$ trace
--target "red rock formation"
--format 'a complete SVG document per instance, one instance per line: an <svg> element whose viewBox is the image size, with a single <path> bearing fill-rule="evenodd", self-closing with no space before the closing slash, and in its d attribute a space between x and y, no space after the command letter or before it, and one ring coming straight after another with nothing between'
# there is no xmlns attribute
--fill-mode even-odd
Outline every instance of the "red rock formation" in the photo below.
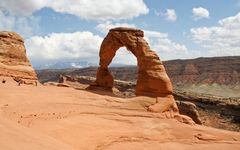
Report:
<svg viewBox="0 0 240 150"><path fill-rule="evenodd" d="M172 85L163 65L159 58L155 52L151 50L148 44L144 39L144 35L143 31L137 29L127 28L115 28L110 30L110 31L103 41L100 50L100 66L97 71L96 80L94 86L98 86L110 89L113 87L113 78L111 74L108 69L108 67L116 53L119 48L124 46L136 56L138 63L138 78L136 88L136 95L138 96L142 95L145 96L160 97L157 99L165 101L163 105L162 102L155 106L149 107L149 110L152 111L163 112L163 111L172 109L177 111L177 107L174 99L172 96Z"/></svg>
<svg viewBox="0 0 240 150"><path fill-rule="evenodd" d="M0 76L12 77L17 81L21 80L22 83L26 83L28 84L31 82L35 83L34 82L38 79L37 78L36 74L29 61L26 55L26 50L24 44L24 40L17 33L2 31L4 32L0 32Z"/></svg>

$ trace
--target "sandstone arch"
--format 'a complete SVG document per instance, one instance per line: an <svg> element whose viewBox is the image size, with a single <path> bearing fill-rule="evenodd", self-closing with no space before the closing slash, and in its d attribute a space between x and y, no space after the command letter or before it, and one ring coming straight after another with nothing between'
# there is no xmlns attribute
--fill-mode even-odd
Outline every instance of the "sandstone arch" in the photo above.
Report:
<svg viewBox="0 0 240 150"><path fill-rule="evenodd" d="M144 39L144 32L138 29L126 28L115 28L110 30L110 31L105 38L102 43L99 54L100 58L99 66L96 77L95 85L111 89L113 86L113 78L111 74L108 69L108 67L116 53L119 48L124 46L136 56L138 64L138 76L136 88L136 95L143 95L157 97L162 97L172 95L172 85L163 65L159 58L155 52L151 50L148 44Z"/></svg>

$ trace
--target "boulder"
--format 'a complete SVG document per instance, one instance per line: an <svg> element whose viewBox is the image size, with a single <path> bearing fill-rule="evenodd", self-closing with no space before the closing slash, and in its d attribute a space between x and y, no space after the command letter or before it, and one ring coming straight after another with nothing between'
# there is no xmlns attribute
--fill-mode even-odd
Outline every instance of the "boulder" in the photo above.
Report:
<svg viewBox="0 0 240 150"><path fill-rule="evenodd" d="M198 124L202 124L202 122L200 118L199 113L198 113L196 105L194 103L183 101L176 101L177 105L179 109L180 114L186 115L192 118L193 121Z"/></svg>

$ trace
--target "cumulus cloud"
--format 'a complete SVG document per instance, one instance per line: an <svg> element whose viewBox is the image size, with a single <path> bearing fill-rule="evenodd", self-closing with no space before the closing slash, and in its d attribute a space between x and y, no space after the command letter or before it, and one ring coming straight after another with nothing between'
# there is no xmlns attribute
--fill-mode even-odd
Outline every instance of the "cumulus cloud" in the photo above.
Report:
<svg viewBox="0 0 240 150"><path fill-rule="evenodd" d="M120 48L116 53L115 58L114 56L112 63L110 64L115 65L137 65L137 60L135 56L129 51L124 48Z"/></svg>
<svg viewBox="0 0 240 150"><path fill-rule="evenodd" d="M150 11L149 10L143 1L144 0L130 0L132 1L126 0L112 0L108 2L105 1L107 0L93 0L89 1L83 0L74 1L62 0L57 0L49 4L49 7L53 9L58 12L65 13L67 13L75 15L85 19L99 20L120 19L128 19L139 16L141 14L146 14Z"/></svg>
<svg viewBox="0 0 240 150"><path fill-rule="evenodd" d="M71 14L87 20L103 20L118 19L116 20L125 19L130 19L138 16L142 14L146 14L150 11L143 0L113 0L106 2L106 0L88 0L90 1L82 0L76 0L72 1L66 0L37 0L39 1L33 0L7 0L3 1L0 1L0 8L6 12L10 13L11 15L22 16L29 16L34 12L44 7L50 8L57 12Z"/></svg>
<svg viewBox="0 0 240 150"><path fill-rule="evenodd" d="M96 26L95 28L96 30L101 32L104 33L108 33L108 32L111 28L122 27L126 27L135 28L137 27L133 24L123 23L116 23L114 24L110 21L106 21L105 23L101 23Z"/></svg>
<svg viewBox="0 0 240 150"><path fill-rule="evenodd" d="M187 53L188 50L185 45L176 43L171 40L167 38L162 38L152 39L152 37L148 37L150 42L150 45L153 47L151 48L157 51L157 52L162 53L162 52L165 53L173 54L180 53Z"/></svg>
<svg viewBox="0 0 240 150"><path fill-rule="evenodd" d="M10 15L3 13L0 9L0 30L14 31L18 33L24 37L29 37L33 35L34 33L38 31L39 27L39 18L37 17L32 16L26 17L18 17L11 15Z"/></svg>
<svg viewBox="0 0 240 150"><path fill-rule="evenodd" d="M53 33L46 36L34 36L27 39L25 43L27 49L27 53L32 63L36 65L37 64L56 62L73 61L85 61L94 64L98 64L98 59L100 45L103 39L104 38L98 35L94 35L92 32L86 31L85 32L63 33ZM152 49L156 51L159 54L163 55L165 54L171 56L177 54L186 53L187 49L184 45L176 43L169 39L168 34L154 31L145 30L145 38L149 43ZM113 64L119 64L136 65L136 58L128 51L123 49L126 48L122 48L117 51L117 55L113 60ZM106 34L110 28L121 26L130 27L136 27L134 24L120 23L115 24L111 22L107 21L107 22L97 25L96 28L99 31Z"/></svg>
<svg viewBox="0 0 240 150"><path fill-rule="evenodd" d="M177 43L171 40L168 35L167 33L161 33L161 32L145 30L145 38L148 42L150 45L151 49L152 49L157 52L160 56L164 56L161 58L165 59L169 59L178 58L178 55L181 56L179 55L183 56L188 54L188 50L186 46L182 44Z"/></svg>
<svg viewBox="0 0 240 150"><path fill-rule="evenodd" d="M210 18L210 16L209 12L206 8L198 7L196 8L194 8L192 9L193 17L194 20L197 20L205 18Z"/></svg>
<svg viewBox="0 0 240 150"><path fill-rule="evenodd" d="M3 11L15 16L29 16L35 11L40 9L46 5L47 1L45 0L13 0L3 0L1 1L0 2L0 10L4 10Z"/></svg>
<svg viewBox="0 0 240 150"><path fill-rule="evenodd" d="M100 45L103 39L99 36L87 31L83 32L65 33L53 33L47 36L42 37L40 36L34 36L26 40L26 43L27 53L30 58L30 59L34 64L38 64L44 61L46 62L57 61L71 60L88 61L92 62L97 63L98 54Z"/></svg>
<svg viewBox="0 0 240 150"><path fill-rule="evenodd" d="M175 10L173 9L167 9L165 13L163 13L163 16L165 16L165 19L169 21L173 21L173 22L177 20L177 16Z"/></svg>
<svg viewBox="0 0 240 150"><path fill-rule="evenodd" d="M237 15L225 18L219 21L219 25L217 26L207 27L193 28L191 29L191 33L193 41L208 50L209 55L215 56L232 55L240 55L240 13L237 14Z"/></svg>
<svg viewBox="0 0 240 150"><path fill-rule="evenodd" d="M90 0L92 1L80 0L73 1L65 0L31 0L2 0L0 3L0 30L7 30L14 31L19 33L26 38L32 36L30 35L36 34L39 30L39 25L40 17L36 17L32 15L36 11L46 7L50 8L57 12L71 14L87 20L109 20L114 19L112 20L130 19L138 16L142 14L147 14L149 10L145 4L143 0L130 0L132 1L124 0L112 0L108 2L104 0Z"/></svg>
<svg viewBox="0 0 240 150"><path fill-rule="evenodd" d="M144 30L145 39L146 38L168 38L168 34L167 33L157 32L159 31L154 31Z"/></svg>
<svg viewBox="0 0 240 150"><path fill-rule="evenodd" d="M174 22L177 20L177 15L174 9L167 9L166 12L159 12L155 10L155 14L158 16L162 16L165 17L166 20Z"/></svg>

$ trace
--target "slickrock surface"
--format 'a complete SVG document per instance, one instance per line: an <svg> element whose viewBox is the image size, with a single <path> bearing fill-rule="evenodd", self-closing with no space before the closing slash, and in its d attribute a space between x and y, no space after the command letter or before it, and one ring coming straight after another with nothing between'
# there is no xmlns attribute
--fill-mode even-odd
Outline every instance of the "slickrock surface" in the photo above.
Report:
<svg viewBox="0 0 240 150"><path fill-rule="evenodd" d="M194 149L197 150L216 150L223 149L240 150L240 133L216 129L198 125L190 125L180 122L175 119L167 119L172 117L167 113L153 113L146 110L148 105L154 104L157 99L143 96L125 99L112 96L110 92L99 92L97 93L65 87L47 86L32 86L26 85L18 86L14 84L11 78L7 78L7 84L0 83L0 147L6 150L24 149L45 150L72 150L120 150L124 149L167 150L171 149L190 150Z"/></svg>
<svg viewBox="0 0 240 150"><path fill-rule="evenodd" d="M4 32L0 32L0 76L4 76L17 78L18 80L20 79L25 82L28 83L31 81L36 81L37 77L35 72L32 67L26 55L26 50L24 45L24 41L21 36L16 33L3 31Z"/></svg>
<svg viewBox="0 0 240 150"><path fill-rule="evenodd" d="M0 139L0 149L3 150L53 150L73 150L71 147L66 144L64 144L60 142L55 139L40 133L40 132L35 131L25 127L17 124L1 117L0 118L0 132L1 130Z"/></svg>

